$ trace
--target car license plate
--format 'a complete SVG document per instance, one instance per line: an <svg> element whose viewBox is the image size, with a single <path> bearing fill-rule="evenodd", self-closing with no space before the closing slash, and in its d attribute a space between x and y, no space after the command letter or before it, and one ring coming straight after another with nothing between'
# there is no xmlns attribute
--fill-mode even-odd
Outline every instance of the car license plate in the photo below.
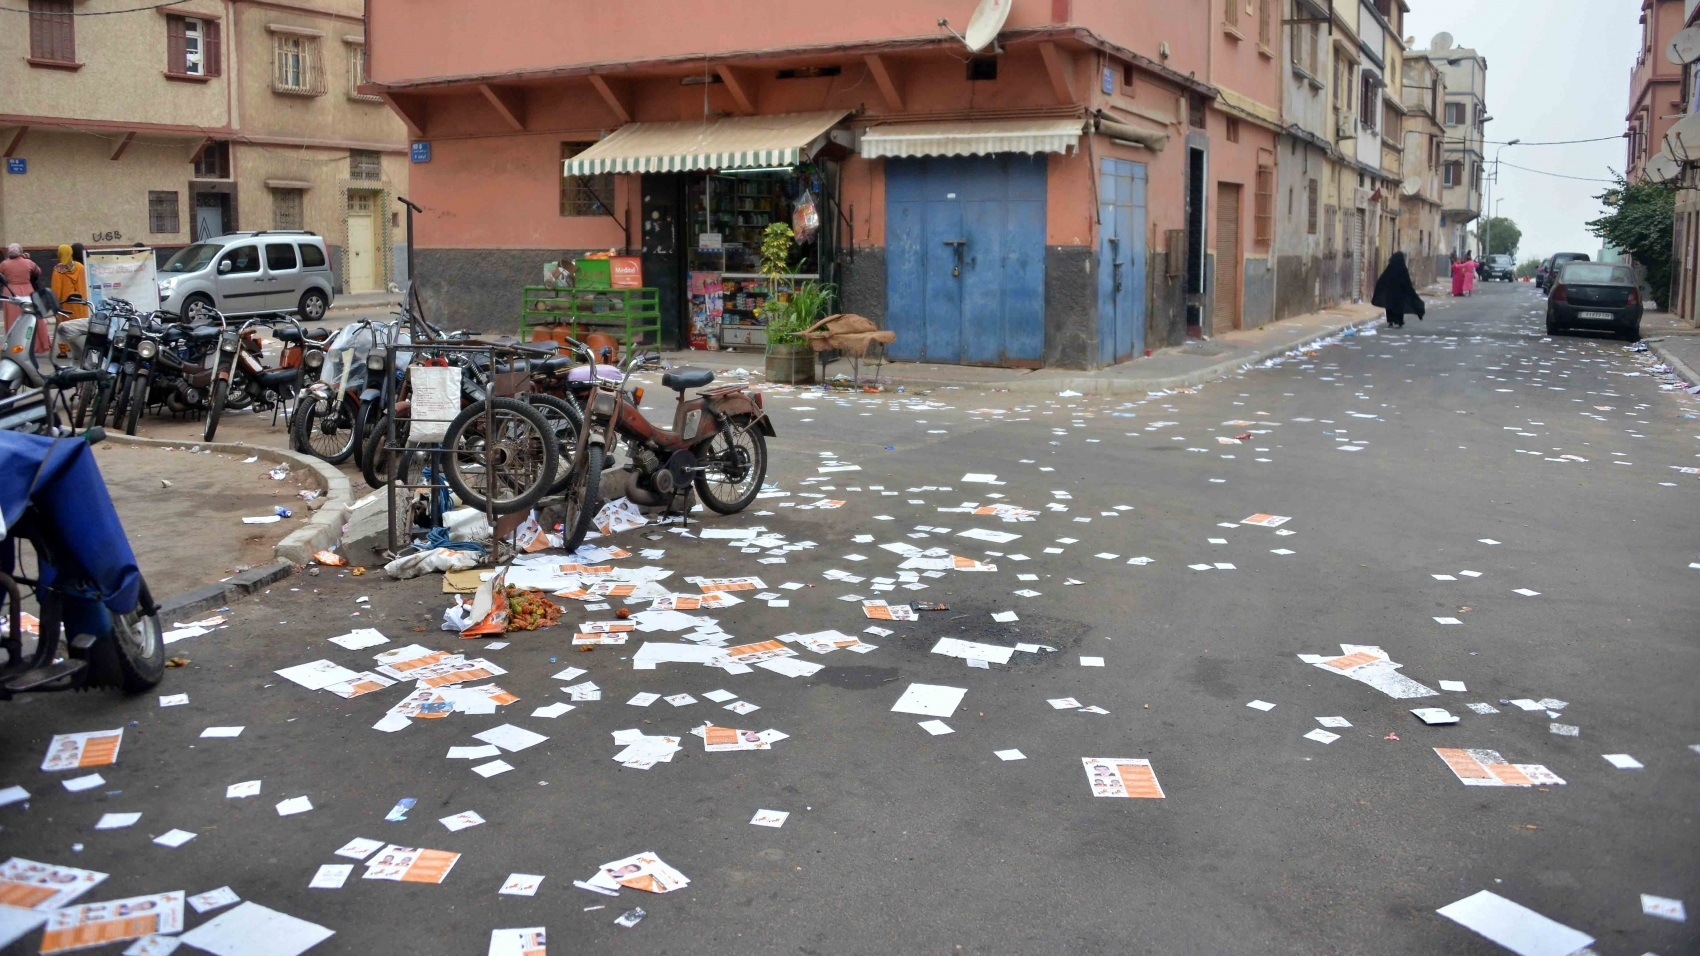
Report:
<svg viewBox="0 0 1700 956"><path fill-rule="evenodd" d="M1604 320L1611 320L1616 317L1610 313L1600 312L1585 312L1579 312L1579 318L1583 319Z"/></svg>

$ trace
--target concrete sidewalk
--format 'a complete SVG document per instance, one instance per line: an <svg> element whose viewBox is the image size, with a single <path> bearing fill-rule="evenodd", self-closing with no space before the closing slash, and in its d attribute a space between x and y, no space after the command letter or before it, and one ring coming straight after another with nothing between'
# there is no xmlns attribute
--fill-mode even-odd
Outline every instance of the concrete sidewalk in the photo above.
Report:
<svg viewBox="0 0 1700 956"><path fill-rule="evenodd" d="M1651 350L1670 366L1681 377L1691 385L1700 385L1700 330L1690 326L1669 312L1646 312L1643 317L1641 327L1643 339Z"/></svg>
<svg viewBox="0 0 1700 956"><path fill-rule="evenodd" d="M1252 365L1353 327L1380 321L1383 311L1367 304L1347 305L1294 317L1255 329L1235 331L1157 351L1152 356L1093 371L1062 369L1024 369L889 362L877 369L880 386L913 390L948 388L980 389L1028 394L1053 394L1066 390L1095 395L1143 394L1150 391L1194 385L1226 377L1244 366ZM680 351L665 353L670 364L709 368L721 372L741 368L760 374L765 354L757 348L736 351ZM851 365L841 359L828 367L827 376L850 375ZM863 382L873 379L877 368L870 362L862 363Z"/></svg>

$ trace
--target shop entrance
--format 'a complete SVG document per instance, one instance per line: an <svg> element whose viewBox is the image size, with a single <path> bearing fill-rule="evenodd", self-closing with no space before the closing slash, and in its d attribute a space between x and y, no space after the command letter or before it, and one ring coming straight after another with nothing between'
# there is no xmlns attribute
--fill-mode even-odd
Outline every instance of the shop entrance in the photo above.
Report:
<svg viewBox="0 0 1700 956"><path fill-rule="evenodd" d="M1146 296L1146 242L1145 238L1147 173L1144 164L1109 158L1101 160L1100 199L1100 265L1098 299L1098 362L1105 365L1128 361L1143 352L1145 340Z"/></svg>
<svg viewBox="0 0 1700 956"><path fill-rule="evenodd" d="M1046 156L1008 153L986 156L891 159L886 162L887 232L887 327L898 335L888 351L892 358L908 361L1037 367L1043 362L1045 264Z"/></svg>

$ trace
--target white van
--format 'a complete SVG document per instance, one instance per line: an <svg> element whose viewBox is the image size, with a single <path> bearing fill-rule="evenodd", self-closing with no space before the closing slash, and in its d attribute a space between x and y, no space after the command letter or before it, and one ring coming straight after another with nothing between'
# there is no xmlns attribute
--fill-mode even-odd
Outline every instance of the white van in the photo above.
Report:
<svg viewBox="0 0 1700 956"><path fill-rule="evenodd" d="M230 316L275 312L295 313L304 321L323 319L333 299L333 276L324 239L304 230L267 230L227 234L182 248L158 270L160 309L181 315L194 325L204 320L210 308Z"/></svg>

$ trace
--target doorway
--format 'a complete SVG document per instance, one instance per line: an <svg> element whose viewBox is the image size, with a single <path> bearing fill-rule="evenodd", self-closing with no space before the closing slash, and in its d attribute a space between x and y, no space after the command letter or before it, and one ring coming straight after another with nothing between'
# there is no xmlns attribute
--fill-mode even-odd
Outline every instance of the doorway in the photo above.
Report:
<svg viewBox="0 0 1700 956"><path fill-rule="evenodd" d="M345 256L344 292L350 294L376 291L380 270L378 266L379 259L375 242L377 235L374 194L366 191L348 192L347 221L347 244Z"/></svg>
<svg viewBox="0 0 1700 956"><path fill-rule="evenodd" d="M1144 164L1107 158L1100 161L1100 231L1098 307L1098 361L1102 366L1127 361L1143 353L1145 338L1146 298L1146 199L1147 171Z"/></svg>
<svg viewBox="0 0 1700 956"><path fill-rule="evenodd" d="M895 360L1039 368L1044 358L1045 314L1044 304L1047 161L1045 155L1006 153L996 155L891 159L886 162L887 230L887 328L898 334L888 351Z"/></svg>
<svg viewBox="0 0 1700 956"><path fill-rule="evenodd" d="M1240 184L1218 183L1216 226L1217 231L1215 273L1216 287L1213 309L1213 332L1217 334L1240 328L1240 292L1242 269L1240 231L1240 205L1242 188Z"/></svg>
<svg viewBox="0 0 1700 956"><path fill-rule="evenodd" d="M684 205L685 176L677 173L645 173L640 178L641 202L641 265L646 284L656 288L661 320L660 338L670 348L688 347L687 337L681 333L685 277L681 254L684 244L682 233L684 218L679 214Z"/></svg>
<svg viewBox="0 0 1700 956"><path fill-rule="evenodd" d="M228 232L228 221L229 195L220 193L197 192L194 201L194 228L193 241L202 242L224 235Z"/></svg>

